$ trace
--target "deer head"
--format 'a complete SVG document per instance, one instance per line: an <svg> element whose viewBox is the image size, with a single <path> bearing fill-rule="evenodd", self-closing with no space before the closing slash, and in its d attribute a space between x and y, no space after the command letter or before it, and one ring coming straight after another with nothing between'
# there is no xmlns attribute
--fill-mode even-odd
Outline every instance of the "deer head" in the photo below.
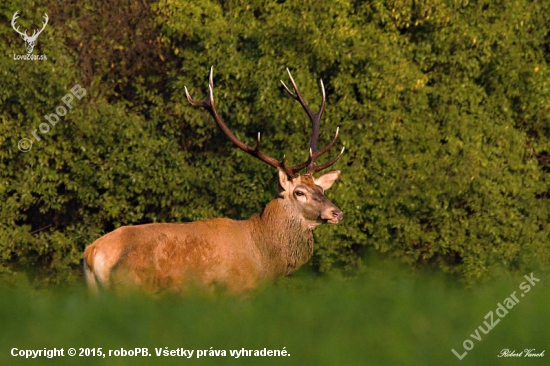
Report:
<svg viewBox="0 0 550 366"><path fill-rule="evenodd" d="M249 154L278 169L278 196L288 201L307 223L308 228L312 229L318 225L324 223L337 224L343 217L343 212L324 196L324 191L330 188L334 182L340 175L340 171L333 171L315 179L313 174L331 166L343 155L344 147L337 156L322 165L316 165L316 159L333 147L338 137L338 127L332 140L323 148L318 151L317 146L320 129L320 120L325 108L326 98L323 82L320 80L322 99L319 110L316 114L309 108L298 88L288 68L287 71L294 90L290 90L282 80L281 82L290 96L299 102L311 120L312 130L309 147L309 156L305 162L292 166L287 165L285 156L279 161L267 155L260 150L261 138L258 132L256 147L252 148L239 140L229 129L221 117L215 106L213 91L214 86L213 79L213 66L210 71L208 96L205 101L196 101L190 95L185 86L185 92L188 100L192 105L205 108L213 117L226 136L239 148ZM306 169L304 175L298 174L302 169Z"/></svg>
<svg viewBox="0 0 550 366"><path fill-rule="evenodd" d="M279 170L278 196L284 199L290 204L292 212L297 212L299 216L305 221L308 229L312 230L317 226L324 223L337 224L343 217L343 212L331 202L328 198L324 196L324 191L330 188L339 176L341 171L333 171L316 178L309 174L297 176L293 178L289 178L285 172Z"/></svg>
<svg viewBox="0 0 550 366"><path fill-rule="evenodd" d="M23 39L26 45L27 53L31 54L34 48L37 37L40 35L45 28L47 24L49 19L46 13L44 15L44 22L41 30L39 31L34 30L32 36L27 35L27 29L23 32L19 31L19 27L15 25L17 17L19 11L16 11L12 18L11 24L13 28Z"/></svg>

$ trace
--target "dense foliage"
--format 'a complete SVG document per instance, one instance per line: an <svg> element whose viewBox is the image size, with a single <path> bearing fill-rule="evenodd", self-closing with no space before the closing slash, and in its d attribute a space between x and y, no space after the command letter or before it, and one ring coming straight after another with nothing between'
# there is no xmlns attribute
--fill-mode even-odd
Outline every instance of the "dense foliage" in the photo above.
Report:
<svg viewBox="0 0 550 366"><path fill-rule="evenodd" d="M322 123L321 142L327 142L339 125L341 142L348 151L336 166L344 174L327 195L346 213L342 225L317 228L314 266L322 272L338 266L350 271L361 267L361 258L372 249L411 265L437 267L468 282L486 279L498 269L521 270L549 266L550 78L550 1L358 1L260 1L168 0L151 4L134 0L36 3L29 0L7 0L0 5L0 45L5 56L0 62L0 273L25 270L55 283L77 277L83 248L101 235L121 225L151 222L173 222L220 216L243 218L260 211L275 192L275 171L233 147L206 113L188 105L182 88L185 84L197 100L206 94L209 66L214 66L216 100L222 114L240 139L250 142L261 130L264 150L275 158L286 154L292 163L306 158L309 122L298 104L286 95L278 79L287 80L285 68L289 67L308 102L316 106L320 98L318 79L322 77L327 89L328 107ZM24 54L24 43L9 25L14 12L21 9L20 28L36 29L46 11L51 21L37 40L34 54L47 54L47 61L15 61L12 54ZM73 99L73 108L37 142L31 135L77 83L88 91L81 100ZM17 149L21 137L35 142L28 153Z"/></svg>

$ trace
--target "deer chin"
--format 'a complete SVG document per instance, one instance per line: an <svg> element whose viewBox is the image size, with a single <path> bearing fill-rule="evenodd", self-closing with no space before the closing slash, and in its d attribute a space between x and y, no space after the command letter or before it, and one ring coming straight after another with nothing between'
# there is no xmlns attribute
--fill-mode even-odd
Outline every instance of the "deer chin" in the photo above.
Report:
<svg viewBox="0 0 550 366"><path fill-rule="evenodd" d="M312 230L316 228L316 227L321 225L327 222L327 220L319 218L314 221L309 221L307 224L307 228L310 230Z"/></svg>
<svg viewBox="0 0 550 366"><path fill-rule="evenodd" d="M312 221L308 222L308 229L312 230L316 228L316 227L326 223L331 224L338 224L340 220L338 218L330 219L319 218L314 221Z"/></svg>

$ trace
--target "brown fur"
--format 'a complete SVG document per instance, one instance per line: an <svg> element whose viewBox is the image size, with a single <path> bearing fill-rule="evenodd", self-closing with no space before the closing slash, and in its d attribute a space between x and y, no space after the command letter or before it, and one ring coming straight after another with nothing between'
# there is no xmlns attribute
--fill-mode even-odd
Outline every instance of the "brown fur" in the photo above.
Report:
<svg viewBox="0 0 550 366"><path fill-rule="evenodd" d="M337 223L342 217L342 212L323 195L323 190L328 188L339 177L339 172L331 172L315 180L312 176L306 175L291 179L279 171L279 195L267 204L263 212L243 221L221 218L185 223L161 223L122 227L100 238L86 248L84 255L86 279L91 290L97 290L97 282L107 289L130 285L153 292L164 290L176 292L184 291L191 284L212 288L219 286L232 293L240 293L250 291L262 283L291 273L309 260L313 252L313 228L324 222ZM297 190L304 194L298 196Z"/></svg>

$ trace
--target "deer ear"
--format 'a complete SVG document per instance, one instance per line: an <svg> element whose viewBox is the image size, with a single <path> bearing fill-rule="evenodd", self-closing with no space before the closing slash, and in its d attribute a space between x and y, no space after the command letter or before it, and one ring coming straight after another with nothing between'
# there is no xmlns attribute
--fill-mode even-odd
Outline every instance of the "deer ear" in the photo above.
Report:
<svg viewBox="0 0 550 366"><path fill-rule="evenodd" d="M287 174L287 173L280 169L278 169L278 192L280 193L284 191L288 191L289 189L289 178Z"/></svg>
<svg viewBox="0 0 550 366"><path fill-rule="evenodd" d="M339 171L333 171L328 173L327 173L314 180L315 184L319 186L325 191L329 189L338 178L339 177L341 172Z"/></svg>

